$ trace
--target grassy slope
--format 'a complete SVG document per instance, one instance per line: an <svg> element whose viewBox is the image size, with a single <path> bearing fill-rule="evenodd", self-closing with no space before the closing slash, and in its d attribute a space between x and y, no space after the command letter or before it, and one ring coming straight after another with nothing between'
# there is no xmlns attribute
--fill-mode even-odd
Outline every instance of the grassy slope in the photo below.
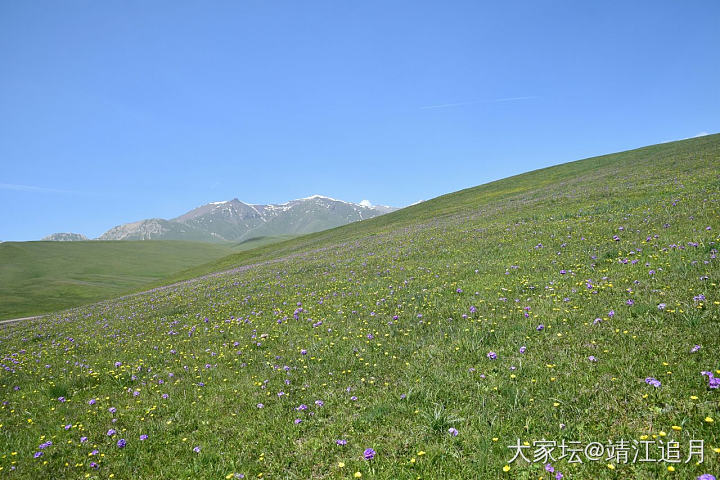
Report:
<svg viewBox="0 0 720 480"><path fill-rule="evenodd" d="M180 271L240 252L290 239L292 235L255 238L235 244L177 241L87 241L65 242L10 242L0 243L0 320L40 314L69 308L129 293L145 290L156 284L167 283L166 277L174 278Z"/></svg>
<svg viewBox="0 0 720 480"><path fill-rule="evenodd" d="M720 471L720 391L711 389L701 371L720 369L718 234L720 230L720 136L715 135L570 163L448 195L383 217L241 253L188 272L184 276L292 255L291 259L87 307L2 329L5 376L0 388L0 468L18 478L234 478L352 478L355 471L365 478L548 478L542 462L507 464L515 439L592 442L678 440L685 459L690 439L705 440L705 462L673 465L648 463L550 461L567 478L621 479L690 478ZM371 462L361 458L366 447L378 451ZM645 382L650 376L662 382L658 389Z"/></svg>
<svg viewBox="0 0 720 480"><path fill-rule="evenodd" d="M633 169L652 169L654 163L682 173L690 172L697 162L688 162L688 156L693 157L697 151L705 152L707 162L717 161L718 140L720 133L689 140L655 145L628 151L585 159L537 170L448 194L379 217L316 233L301 236L287 241L233 254L202 265L195 266L164 279L156 285L193 278L210 273L229 269L238 266L280 257L391 231L411 225L449 217L494 203L509 199L529 197L551 205L564 196L563 186L567 184L576 185L578 177L599 186L604 190L612 187L612 182L623 182L623 175L632 174ZM642 199L644 192L623 191L622 196L630 200ZM602 198L604 193L599 191L592 194Z"/></svg>
<svg viewBox="0 0 720 480"><path fill-rule="evenodd" d="M158 241L128 242L116 241L80 241L76 242L6 242L0 244L0 319L18 317L55 311L119 295L194 265L201 264L233 252L233 248L223 245L188 242Z"/></svg>

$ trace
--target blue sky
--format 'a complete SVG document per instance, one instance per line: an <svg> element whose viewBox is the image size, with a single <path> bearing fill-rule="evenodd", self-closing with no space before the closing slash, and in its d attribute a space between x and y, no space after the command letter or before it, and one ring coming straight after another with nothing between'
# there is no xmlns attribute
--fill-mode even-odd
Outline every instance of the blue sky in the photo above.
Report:
<svg viewBox="0 0 720 480"><path fill-rule="evenodd" d="M171 218L204 203L235 198L254 203L281 202L318 193L347 200L400 206L544 166L720 130L720 1L569 2L393 1L262 1L133 1L1 2L0 16L0 240L32 240L57 231L73 231L95 237L114 225L150 217Z"/></svg>

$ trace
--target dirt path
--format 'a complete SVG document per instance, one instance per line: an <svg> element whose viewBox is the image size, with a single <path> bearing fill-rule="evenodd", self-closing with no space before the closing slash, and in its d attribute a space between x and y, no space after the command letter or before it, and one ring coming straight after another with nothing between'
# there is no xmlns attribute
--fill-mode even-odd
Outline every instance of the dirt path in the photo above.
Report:
<svg viewBox="0 0 720 480"><path fill-rule="evenodd" d="M38 315L40 316L35 316L18 318L14 319L2 320L0 321L0 325L10 323L20 322L20 321L36 319L40 318L44 315Z"/></svg>

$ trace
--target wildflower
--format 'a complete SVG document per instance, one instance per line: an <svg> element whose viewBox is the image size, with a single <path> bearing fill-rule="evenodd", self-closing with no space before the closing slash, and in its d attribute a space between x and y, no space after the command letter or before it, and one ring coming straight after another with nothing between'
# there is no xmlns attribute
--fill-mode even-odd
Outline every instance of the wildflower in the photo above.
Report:
<svg viewBox="0 0 720 480"><path fill-rule="evenodd" d="M149 436L145 434L141 434L139 437L140 440L143 441L147 439L148 437Z"/></svg>
<svg viewBox="0 0 720 480"><path fill-rule="evenodd" d="M459 433L458 430L453 427L451 427L450 429L449 427L448 433L453 436L458 436Z"/></svg>
<svg viewBox="0 0 720 480"><path fill-rule="evenodd" d="M125 439L121 439L117 441L117 444L118 448L124 448L126 445L126 441Z"/></svg>
<svg viewBox="0 0 720 480"><path fill-rule="evenodd" d="M597 358L595 356L591 355L588 358L589 361L593 362L597 362Z"/></svg>
<svg viewBox="0 0 720 480"><path fill-rule="evenodd" d="M294 420L294 424L296 424L296 425L301 423L303 421L299 418L297 418Z"/></svg>
<svg viewBox="0 0 720 480"><path fill-rule="evenodd" d="M665 303L662 303L658 304L657 308L660 310L664 310L666 308L666 304Z"/></svg>
<svg viewBox="0 0 720 480"><path fill-rule="evenodd" d="M107 436L112 436L116 434L116 430L112 428L107 431Z"/></svg>
<svg viewBox="0 0 720 480"><path fill-rule="evenodd" d="M536 327L537 332L538 331L540 331L544 330L545 326L542 324L541 324Z"/></svg>
<svg viewBox="0 0 720 480"><path fill-rule="evenodd" d="M699 476L698 476L696 480L716 480L716 478L714 475L710 474L703 474Z"/></svg>
<svg viewBox="0 0 720 480"><path fill-rule="evenodd" d="M491 351L487 354L487 358L493 360L497 359L497 354L495 352Z"/></svg>
<svg viewBox="0 0 720 480"><path fill-rule="evenodd" d="M342 439L338 439L337 441L336 439L336 444L340 446L345 446L347 444L347 440Z"/></svg>
<svg viewBox="0 0 720 480"><path fill-rule="evenodd" d="M661 382L658 380L652 377L647 377L645 380L646 383L656 388L658 388L661 386Z"/></svg>
<svg viewBox="0 0 720 480"><path fill-rule="evenodd" d="M38 458L44 454L44 452L40 451L39 451L34 454L34 458Z"/></svg>
<svg viewBox="0 0 720 480"><path fill-rule="evenodd" d="M375 450L371 448L366 448L363 454L364 459L369 461L373 459L375 457L376 453L376 451Z"/></svg>
<svg viewBox="0 0 720 480"><path fill-rule="evenodd" d="M526 350L526 347L525 346L521 346L519 350L519 353L524 354Z"/></svg>
<svg viewBox="0 0 720 480"><path fill-rule="evenodd" d="M199 454L201 450L200 446L195 446L193 449L194 452L198 454Z"/></svg>
<svg viewBox="0 0 720 480"><path fill-rule="evenodd" d="M699 345L694 345L691 350L691 351L689 352L694 353L700 350L701 348L701 346Z"/></svg>

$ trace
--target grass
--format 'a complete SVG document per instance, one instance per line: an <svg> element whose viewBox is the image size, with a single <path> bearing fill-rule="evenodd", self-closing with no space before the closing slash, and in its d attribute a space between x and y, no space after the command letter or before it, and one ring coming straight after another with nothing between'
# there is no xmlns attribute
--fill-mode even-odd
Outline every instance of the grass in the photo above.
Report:
<svg viewBox="0 0 720 480"><path fill-rule="evenodd" d="M166 283L165 279L193 267L236 253L286 240L294 236L287 235L254 238L235 244L177 241L136 241L10 242L0 243L0 320L47 313L74 307L125 294L144 290L155 284Z"/></svg>
<svg viewBox="0 0 720 480"><path fill-rule="evenodd" d="M1 329L4 374L0 386L0 472L8 478L358 478L549 478L543 462L510 461L512 444L528 441L531 461L535 442L629 442L630 455L646 441L657 458L659 442L679 441L682 462L622 462L614 458L572 463L556 448L547 462L566 478L623 479L690 478L720 470L720 390L710 388L706 370L719 375L720 326L717 251L720 240L720 136L714 135L569 163L458 192L371 220L234 254L173 276L173 281L244 265L253 266L117 300L110 300ZM704 462L684 462L691 440L704 440ZM363 457L369 447L377 453L370 461Z"/></svg>
<svg viewBox="0 0 720 480"><path fill-rule="evenodd" d="M234 251L230 246L189 242L159 241L131 242L113 241L80 241L76 242L0 242L0 319L20 317L60 310L122 294L192 266L225 256Z"/></svg>

